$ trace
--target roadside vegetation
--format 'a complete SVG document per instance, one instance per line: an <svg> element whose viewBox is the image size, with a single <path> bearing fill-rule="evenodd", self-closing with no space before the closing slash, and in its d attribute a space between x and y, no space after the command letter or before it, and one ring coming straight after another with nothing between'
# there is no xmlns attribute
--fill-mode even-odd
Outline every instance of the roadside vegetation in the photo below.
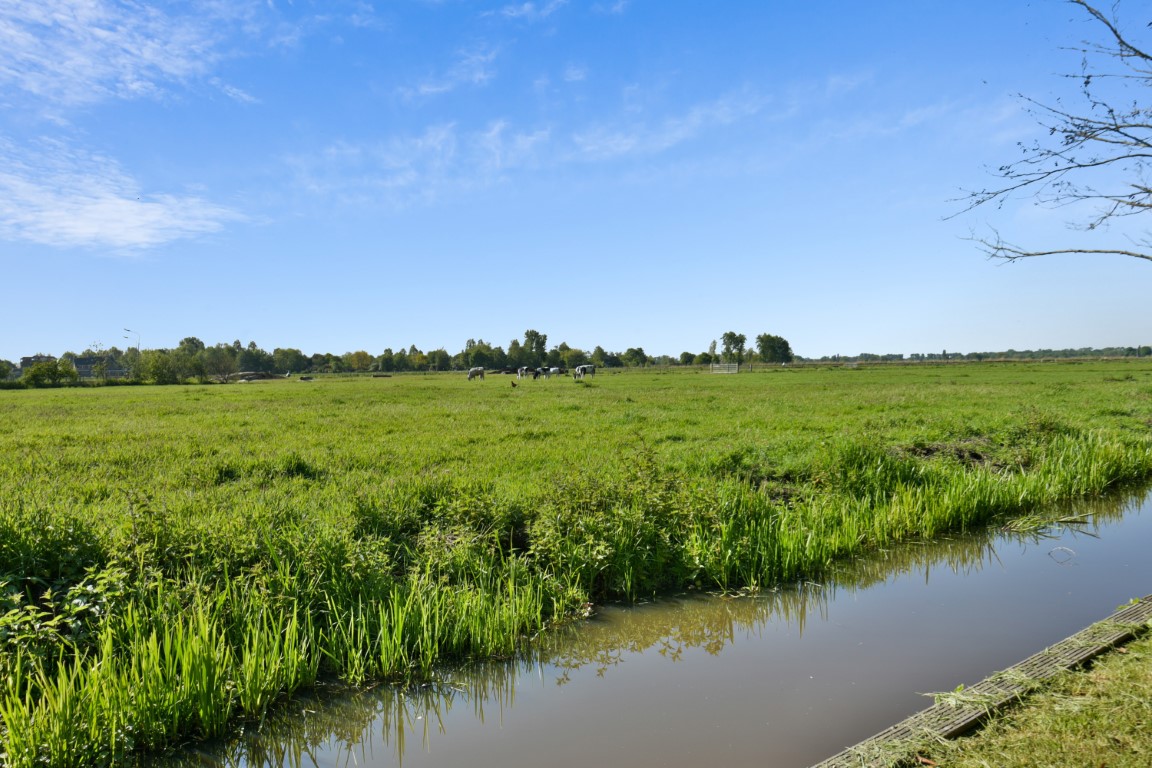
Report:
<svg viewBox="0 0 1152 768"><path fill-rule="evenodd" d="M444 660L508 656L550 625L578 617L590 602L634 599L669 589L734 590L817 577L836 561L896 542L970 529L1068 498L1099 495L1152 478L1152 363L1124 362L959 365L872 369L787 369L736 375L631 372L583 380L467 382L461 374L272 381L227 385L31 390L0 392L0 762L11 766L112 764L132 753L218 735L242 722L258 724L279 699L318 681L421 680Z"/></svg>

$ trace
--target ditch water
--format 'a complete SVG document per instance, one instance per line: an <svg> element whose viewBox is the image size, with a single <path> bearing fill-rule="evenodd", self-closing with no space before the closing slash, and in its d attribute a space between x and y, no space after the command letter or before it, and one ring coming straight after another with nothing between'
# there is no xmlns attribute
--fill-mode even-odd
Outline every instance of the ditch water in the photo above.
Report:
<svg viewBox="0 0 1152 768"><path fill-rule="evenodd" d="M821 584L806 584L743 598L683 596L634 607L602 607L590 620L555 633L518 661L444 671L438 683L408 690L387 687L335 697L297 699L259 732L163 762L169 768L215 765L290 768L315 766L515 768L519 766L809 766L933 703L925 694L970 685L1111 614L1120 604L1152 592L1152 493L1074 506L1068 513L1087 516L1082 524L1052 527L1041 534L1017 535L1000 532L899 547L844 567Z"/></svg>

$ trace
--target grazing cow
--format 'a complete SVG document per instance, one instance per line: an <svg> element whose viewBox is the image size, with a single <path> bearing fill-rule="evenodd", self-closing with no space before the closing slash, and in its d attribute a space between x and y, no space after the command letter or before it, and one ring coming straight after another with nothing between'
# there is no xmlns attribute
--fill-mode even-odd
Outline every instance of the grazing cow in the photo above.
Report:
<svg viewBox="0 0 1152 768"><path fill-rule="evenodd" d="M562 372L561 368L557 367L551 367L547 369L547 376L549 377L553 375L560 375Z"/></svg>
<svg viewBox="0 0 1152 768"><path fill-rule="evenodd" d="M467 379L470 381L477 377L482 380L484 379L485 375L485 371L483 367L473 367L468 370L467 375Z"/></svg>
<svg viewBox="0 0 1152 768"><path fill-rule="evenodd" d="M573 374L574 380L582 379L587 375L595 376L595 365L591 364L577 365Z"/></svg>
<svg viewBox="0 0 1152 768"><path fill-rule="evenodd" d="M517 369L517 379L525 379L533 372L531 368L525 367L521 367Z"/></svg>

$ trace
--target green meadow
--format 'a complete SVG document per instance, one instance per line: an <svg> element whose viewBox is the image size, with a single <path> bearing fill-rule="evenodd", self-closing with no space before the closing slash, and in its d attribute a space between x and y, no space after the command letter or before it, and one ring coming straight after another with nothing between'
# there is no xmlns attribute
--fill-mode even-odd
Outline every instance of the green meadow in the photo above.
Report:
<svg viewBox="0 0 1152 768"><path fill-rule="evenodd" d="M554 623L577 620L588 604L687 589L733 591L820 577L832 562L904 540L927 538L1038 512L1062 499L1097 495L1152 479L1152 362L1129 361L774 369L723 376L688 370L600 371L593 379L516 380L500 374L469 383L462 373L283 380L224 385L0 391L0 762L10 766L107 764L261 721L279 699L320 682L414 681L430 677L443 661L508 656Z"/></svg>

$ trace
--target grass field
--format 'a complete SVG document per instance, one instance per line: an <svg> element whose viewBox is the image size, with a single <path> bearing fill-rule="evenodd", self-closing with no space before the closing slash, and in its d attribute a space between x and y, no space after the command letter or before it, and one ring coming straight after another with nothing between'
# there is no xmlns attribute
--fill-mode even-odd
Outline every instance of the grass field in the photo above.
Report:
<svg viewBox="0 0 1152 768"><path fill-rule="evenodd" d="M650 371L518 383L500 375L469 383L462 374L273 381L222 386L130 387L0 392L0 747L7 765L110 764L135 751L220 734L239 721L259 722L277 699L321 679L420 679L441 659L507 655L551 623L577 615L588 601L633 598L672 589L730 590L816 576L832 562L893 541L979 526L999 516L1026 514L1060 499L1097 494L1152 478L1152 363L1135 361L790 369L735 375Z"/></svg>

